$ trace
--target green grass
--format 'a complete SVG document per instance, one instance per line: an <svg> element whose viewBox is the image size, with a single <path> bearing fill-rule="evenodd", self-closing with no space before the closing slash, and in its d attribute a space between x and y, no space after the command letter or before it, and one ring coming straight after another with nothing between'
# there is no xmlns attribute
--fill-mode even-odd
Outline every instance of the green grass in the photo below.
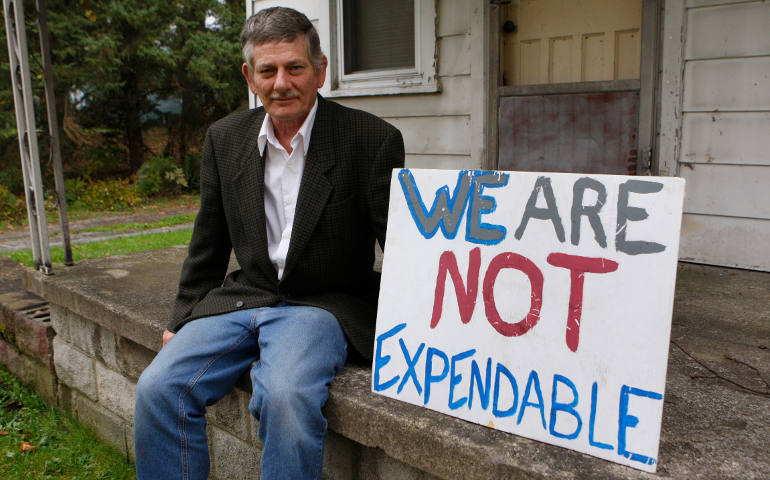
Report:
<svg viewBox="0 0 770 480"><path fill-rule="evenodd" d="M142 223L127 223L101 226L79 230L75 233L96 232L117 232L137 230L147 230L178 225L193 222L195 218L196 214L191 214L187 215L178 215L167 217L157 221Z"/></svg>
<svg viewBox="0 0 770 480"><path fill-rule="evenodd" d="M3 369L0 369L0 478L7 480L48 479L110 480L135 479L134 468L119 451L99 441L91 430L61 411L48 407L45 402L19 383L17 379ZM23 453L21 448L22 442L28 442L35 450Z"/></svg>
<svg viewBox="0 0 770 480"><path fill-rule="evenodd" d="M118 238L95 242L76 244L72 245L73 260L77 261L87 258L94 258L115 255L119 255L159 249L179 245L185 245L189 243L193 230L181 230L177 231L154 233ZM1 254L9 257L18 262L28 266L34 266L33 257L30 249ZM51 247L52 263L63 263L63 249L59 247Z"/></svg>

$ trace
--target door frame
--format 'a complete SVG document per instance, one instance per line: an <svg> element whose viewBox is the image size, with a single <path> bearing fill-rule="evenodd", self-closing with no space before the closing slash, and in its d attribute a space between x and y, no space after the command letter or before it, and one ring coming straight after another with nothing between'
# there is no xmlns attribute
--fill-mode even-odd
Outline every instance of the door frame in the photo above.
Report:
<svg viewBox="0 0 770 480"><path fill-rule="evenodd" d="M500 67L501 37L502 24L501 17L501 6L508 3L497 0L489 0L488 31L487 37L489 56L488 94L489 103L487 119L487 156L484 168L492 170L497 169L498 161L498 115L501 97L556 94L595 93L626 91L639 91L639 112L637 136L637 175L657 174L659 161L654 147L658 129L660 108L659 75L661 36L661 20L664 0L642 0L640 79L508 86L501 86L502 74Z"/></svg>

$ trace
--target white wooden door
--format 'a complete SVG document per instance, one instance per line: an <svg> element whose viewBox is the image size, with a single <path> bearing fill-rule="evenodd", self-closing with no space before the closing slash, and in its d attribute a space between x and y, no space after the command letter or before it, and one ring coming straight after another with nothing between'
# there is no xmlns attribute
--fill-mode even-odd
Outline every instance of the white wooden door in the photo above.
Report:
<svg viewBox="0 0 770 480"><path fill-rule="evenodd" d="M643 0L514 0L502 10L501 84L498 111L498 169L513 170L629 174L638 173L640 167L639 141L641 46Z"/></svg>

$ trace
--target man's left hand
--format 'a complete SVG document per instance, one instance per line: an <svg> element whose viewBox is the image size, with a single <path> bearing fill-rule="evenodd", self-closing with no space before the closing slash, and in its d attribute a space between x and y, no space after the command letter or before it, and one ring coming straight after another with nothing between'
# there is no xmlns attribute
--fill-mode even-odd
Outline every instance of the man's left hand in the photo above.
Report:
<svg viewBox="0 0 770 480"><path fill-rule="evenodd" d="M168 330L164 330L162 336L162 346L165 346L175 335L175 333Z"/></svg>

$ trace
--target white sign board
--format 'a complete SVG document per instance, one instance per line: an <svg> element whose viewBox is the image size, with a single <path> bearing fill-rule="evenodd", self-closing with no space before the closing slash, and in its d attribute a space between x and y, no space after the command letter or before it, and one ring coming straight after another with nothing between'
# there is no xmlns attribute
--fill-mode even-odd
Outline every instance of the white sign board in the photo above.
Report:
<svg viewBox="0 0 770 480"><path fill-rule="evenodd" d="M393 174L374 352L372 388L375 392L493 428L575 450L651 472L656 471L685 181L675 178L540 173L403 169Z"/></svg>

